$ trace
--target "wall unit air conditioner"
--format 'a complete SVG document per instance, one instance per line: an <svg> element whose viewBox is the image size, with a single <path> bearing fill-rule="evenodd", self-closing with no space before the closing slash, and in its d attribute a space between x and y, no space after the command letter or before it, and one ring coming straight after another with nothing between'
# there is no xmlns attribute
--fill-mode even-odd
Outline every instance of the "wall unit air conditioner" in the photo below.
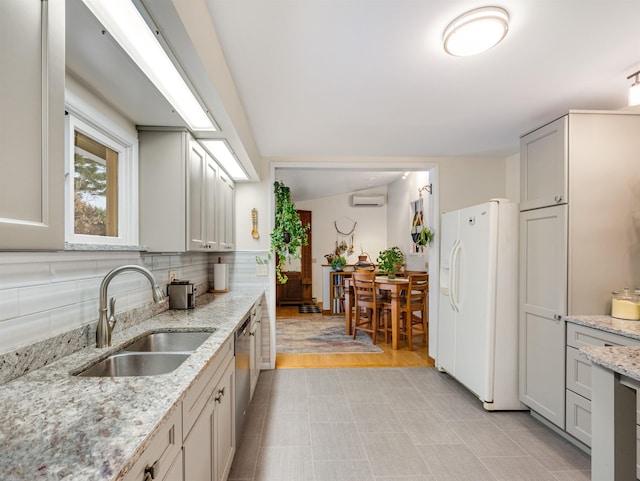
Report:
<svg viewBox="0 0 640 481"><path fill-rule="evenodd" d="M385 195L381 194L371 194L367 195L363 194L353 194L351 198L351 202L352 206L380 206L384 205L385 201Z"/></svg>

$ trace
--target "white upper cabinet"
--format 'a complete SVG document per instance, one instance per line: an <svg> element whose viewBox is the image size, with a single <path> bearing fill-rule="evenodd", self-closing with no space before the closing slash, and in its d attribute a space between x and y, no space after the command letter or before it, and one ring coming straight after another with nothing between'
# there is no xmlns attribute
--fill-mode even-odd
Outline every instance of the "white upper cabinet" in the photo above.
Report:
<svg viewBox="0 0 640 481"><path fill-rule="evenodd" d="M220 250L232 250L234 247L234 189L235 187L233 181L222 171L220 171L218 183L218 207L217 211L218 219L218 238Z"/></svg>
<svg viewBox="0 0 640 481"><path fill-rule="evenodd" d="M520 141L521 169L521 194L520 207L521 211L542 207L568 203L568 179L567 175L568 165L568 116L564 116L522 137Z"/></svg>
<svg viewBox="0 0 640 481"><path fill-rule="evenodd" d="M216 217L217 211L216 198L218 167L215 162L195 140L189 139L189 181L187 187L189 202L189 207L187 211L188 250L193 251L204 250L211 251L218 250L216 227Z"/></svg>
<svg viewBox="0 0 640 481"><path fill-rule="evenodd" d="M0 250L58 250L64 248L64 115L65 23L65 0L1 0L0 5L0 64L2 68L2 87L0 91L0 173Z"/></svg>
<svg viewBox="0 0 640 481"><path fill-rule="evenodd" d="M232 182L225 176L226 181L221 181L222 172L217 163L187 131L144 130L139 133L140 151L140 243L151 251L175 252L194 251L212 252L233 248L233 199Z"/></svg>

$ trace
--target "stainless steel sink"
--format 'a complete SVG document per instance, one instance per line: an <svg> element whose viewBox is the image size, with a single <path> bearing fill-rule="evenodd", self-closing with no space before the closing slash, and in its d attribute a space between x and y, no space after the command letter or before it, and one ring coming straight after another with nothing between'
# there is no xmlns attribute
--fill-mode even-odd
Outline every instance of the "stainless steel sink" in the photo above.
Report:
<svg viewBox="0 0 640 481"><path fill-rule="evenodd" d="M122 349L129 352L194 352L213 332L156 332L148 334Z"/></svg>
<svg viewBox="0 0 640 481"><path fill-rule="evenodd" d="M78 376L85 377L113 377L136 376L153 376L168 373L176 369L189 357L190 353L160 353L124 352L116 353L79 373Z"/></svg>
<svg viewBox="0 0 640 481"><path fill-rule="evenodd" d="M198 331L196 332L153 332L145 335L117 352L76 374L82 377L113 377L136 376L153 376L168 373L176 369L211 335L213 331Z"/></svg>

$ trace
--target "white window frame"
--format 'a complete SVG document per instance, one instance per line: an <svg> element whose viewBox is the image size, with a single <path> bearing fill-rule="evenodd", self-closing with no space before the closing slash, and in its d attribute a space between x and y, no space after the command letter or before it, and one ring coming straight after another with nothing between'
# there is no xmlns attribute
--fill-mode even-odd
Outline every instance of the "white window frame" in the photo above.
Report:
<svg viewBox="0 0 640 481"><path fill-rule="evenodd" d="M66 164L65 177L65 239L68 244L77 244L113 246L126 246L137 247L139 242L138 215L138 139L103 115L95 115L88 106L86 114L83 110L66 104L65 152ZM74 233L74 213L73 191L75 142L74 135L76 130L98 141L118 153L118 237L83 235Z"/></svg>

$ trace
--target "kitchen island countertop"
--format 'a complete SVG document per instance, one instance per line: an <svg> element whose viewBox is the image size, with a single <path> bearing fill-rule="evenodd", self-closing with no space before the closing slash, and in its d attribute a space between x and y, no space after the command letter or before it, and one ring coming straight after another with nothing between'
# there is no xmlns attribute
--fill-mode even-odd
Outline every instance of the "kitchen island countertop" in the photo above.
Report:
<svg viewBox="0 0 640 481"><path fill-rule="evenodd" d="M205 366L215 358L224 342L231 338L236 328L262 294L262 290L238 290L223 294L205 294L197 299L197 307L193 310L169 310L125 330L114 333L112 347L105 349L89 347L0 386L0 478L4 481L32 480L37 479L79 481L104 481L120 479L131 467L149 443L153 434L179 405L186 391L199 377ZM131 339L149 331L168 330L210 330L216 330L178 369L163 375L144 377L92 378L71 375L118 350Z"/></svg>
<svg viewBox="0 0 640 481"><path fill-rule="evenodd" d="M640 321L634 321L618 319L607 315L581 315L577 316L566 316L565 321L581 325L595 329L608 332L630 338L640 340Z"/></svg>

